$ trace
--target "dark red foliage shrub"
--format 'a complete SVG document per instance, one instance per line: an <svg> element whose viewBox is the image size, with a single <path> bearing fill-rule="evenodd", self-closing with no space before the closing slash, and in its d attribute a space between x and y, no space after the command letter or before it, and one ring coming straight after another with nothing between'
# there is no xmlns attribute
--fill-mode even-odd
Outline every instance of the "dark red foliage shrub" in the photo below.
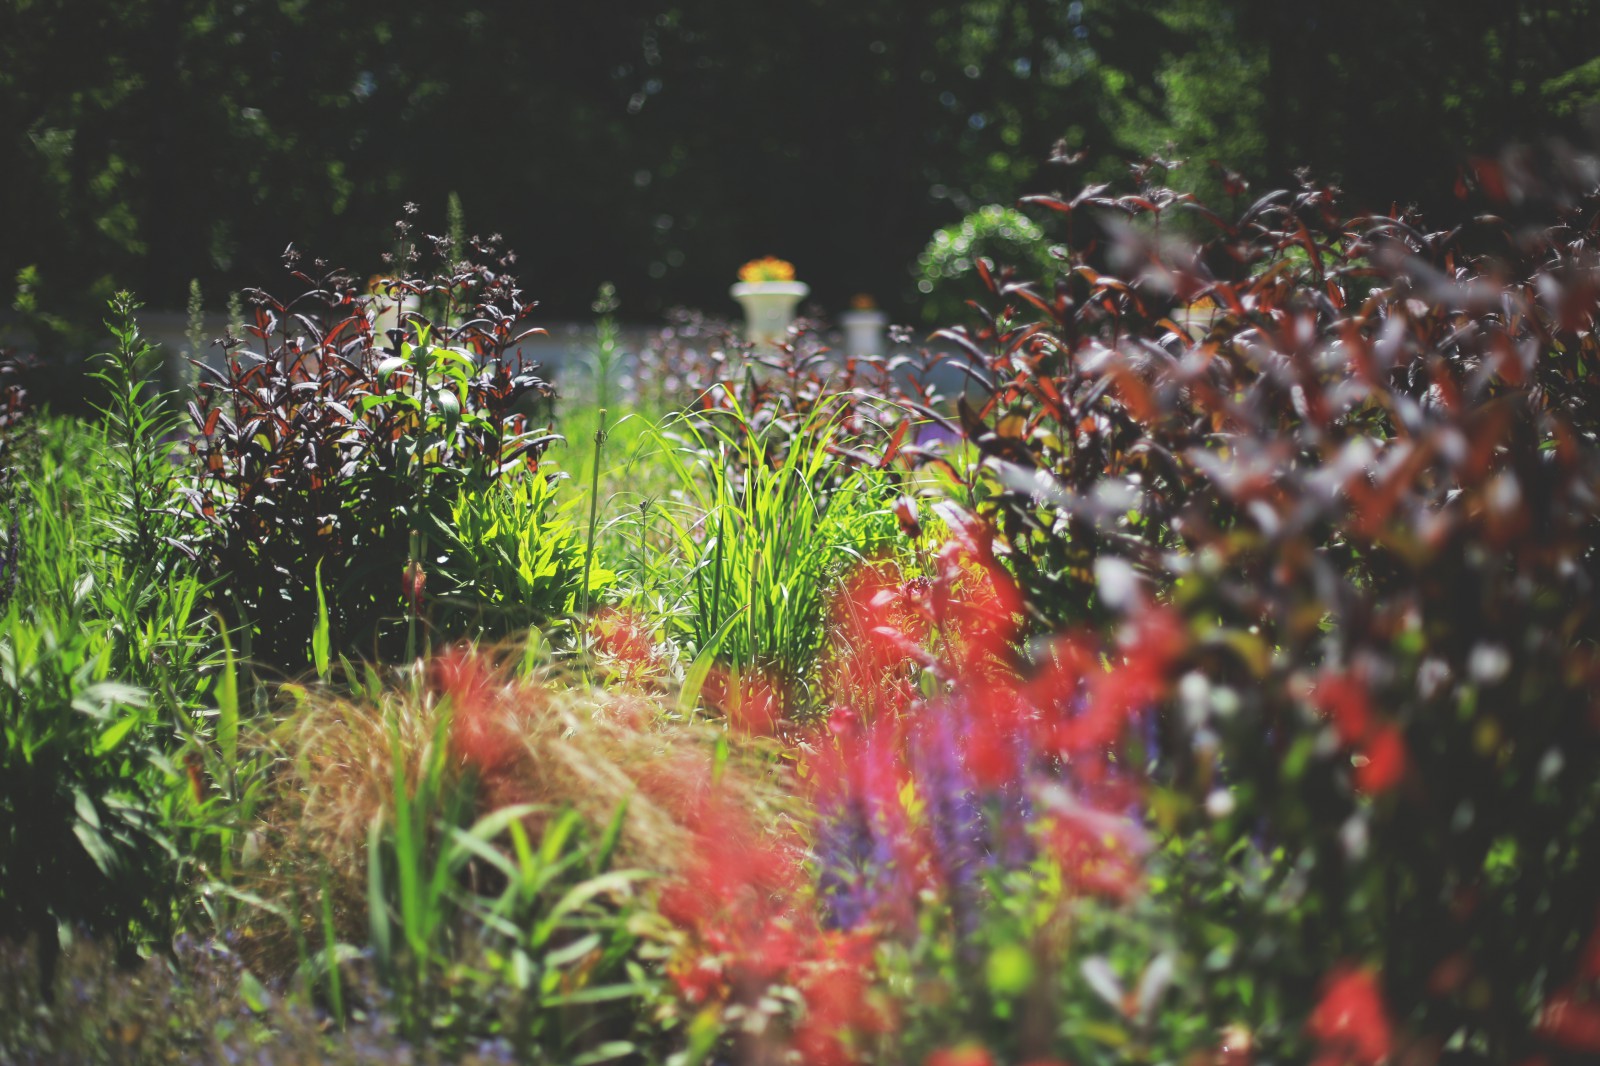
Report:
<svg viewBox="0 0 1600 1066"><path fill-rule="evenodd" d="M888 468L903 456L918 454L916 426L927 421L927 412L946 404L932 377L937 359L925 353L850 357L827 346L815 322L801 319L784 345L758 349L738 340L729 324L682 311L640 351L632 389L638 400L688 412L737 412L751 435L761 434L770 425L803 425L813 413L826 409L838 438L831 450L837 461L828 468L834 478L861 464ZM768 440L781 446L787 439L781 434L768 434Z"/></svg>
<svg viewBox="0 0 1600 1066"><path fill-rule="evenodd" d="M406 616L419 612L431 559L424 547L463 486L485 486L515 467L534 463L552 436L532 428L518 401L549 388L521 359L519 324L533 308L508 272L513 258L480 241L470 250L475 259L455 258L446 241L436 239L439 273L384 281L375 295L365 295L350 276L316 265L318 277L299 269L292 251L287 264L306 291L286 303L256 289L249 294L256 313L247 330L257 347L229 337L222 372L206 368L190 411L198 435L192 445L197 479L188 495L206 530L197 548L218 585L220 609L254 631L253 655L264 663L290 670L303 667L310 635L325 603L335 643L367 656L396 654ZM411 298L415 303L383 337L374 327L377 313Z"/></svg>
<svg viewBox="0 0 1600 1066"><path fill-rule="evenodd" d="M1154 780L1184 803L1170 830L1188 838L1186 868L1219 871L1224 883L1186 887L1215 903L1181 920L1193 959L1232 958L1207 972L1220 990L1248 975L1256 1000L1214 996L1215 1029L1259 1013L1264 984L1286 1019L1310 1017L1322 976L1352 957L1374 964L1373 989L1422 1048L1454 1041L1493 1062L1582 1047L1586 999L1560 991L1591 924L1600 867L1600 527L1600 199L1592 188L1546 189L1519 209L1545 212L1541 224L1513 226L1491 213L1438 232L1409 212L1347 217L1334 189L1312 183L1260 197L1237 215L1143 182L1127 195L1101 187L1025 200L1059 226L1059 272L1041 279L982 263L993 301L977 328L945 330L975 384L957 406L961 433L982 459L968 486L1039 632L1076 622L1102 628L1146 599L1168 606L1173 641L1152 675L1103 682L1160 702ZM1253 905L1227 889L1238 863L1264 859L1281 869L1279 891ZM1361 1045L1340 1053L1367 1062L1378 1049ZM1225 944L1264 944L1246 957Z"/></svg>
<svg viewBox="0 0 1600 1066"><path fill-rule="evenodd" d="M0 568L0 609L4 608L14 593L18 581L21 546L21 521L13 498L15 494L14 473L15 459L12 438L24 415L26 394L21 384L15 380L22 365L21 358L8 351L0 351L0 524Z"/></svg>
<svg viewBox="0 0 1600 1066"><path fill-rule="evenodd" d="M5 430L20 421L24 410L25 390L17 379L23 364L21 358L9 351L0 350L0 430Z"/></svg>

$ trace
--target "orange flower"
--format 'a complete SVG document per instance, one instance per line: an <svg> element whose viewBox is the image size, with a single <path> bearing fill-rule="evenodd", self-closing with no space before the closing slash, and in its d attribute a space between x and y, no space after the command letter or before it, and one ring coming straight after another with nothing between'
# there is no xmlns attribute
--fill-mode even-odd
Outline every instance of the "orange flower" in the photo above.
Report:
<svg viewBox="0 0 1600 1066"><path fill-rule="evenodd" d="M739 270L740 281L748 283L794 281L795 271L792 263L770 256L746 262Z"/></svg>

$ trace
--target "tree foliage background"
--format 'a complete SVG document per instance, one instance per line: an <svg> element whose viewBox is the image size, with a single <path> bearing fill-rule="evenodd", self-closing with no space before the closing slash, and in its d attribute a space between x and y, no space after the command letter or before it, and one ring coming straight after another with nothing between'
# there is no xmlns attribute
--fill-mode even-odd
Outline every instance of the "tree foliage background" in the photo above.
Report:
<svg viewBox="0 0 1600 1066"><path fill-rule="evenodd" d="M1396 197L1440 211L1464 157L1552 135L1583 141L1585 108L1600 94L1600 4L1584 0L1380 3L1374 0L804 0L779 5L728 0L604 0L576 5L524 0L470 0L448 7L382 0L0 0L0 142L6 153L0 267L8 281L29 265L29 299L67 312L117 285L136 287L153 306L180 307L195 276L213 307L233 288L272 279L285 242L355 269L377 269L403 201L421 203L424 227L442 231L448 194L460 194L469 231L499 230L524 256L519 268L552 317L583 315L599 281L613 279L635 315L683 302L719 309L738 263L767 252L790 258L830 308L865 290L902 315L914 293L908 267L934 228L1062 178L1039 170L1060 140L1091 176L1152 152L1188 163L1168 180L1193 186L1217 180L1211 159L1265 184L1303 165L1339 181L1356 202L1385 208Z"/></svg>

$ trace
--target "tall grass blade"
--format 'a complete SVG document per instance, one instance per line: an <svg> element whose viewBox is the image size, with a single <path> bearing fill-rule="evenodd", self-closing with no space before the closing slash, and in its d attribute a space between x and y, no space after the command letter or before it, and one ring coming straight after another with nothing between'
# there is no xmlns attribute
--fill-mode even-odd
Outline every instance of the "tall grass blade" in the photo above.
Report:
<svg viewBox="0 0 1600 1066"><path fill-rule="evenodd" d="M231 782L238 765L238 747L240 724L238 681L238 666L227 627L219 618L218 629L223 645L223 665L217 681L216 698L218 713L217 738L225 770Z"/></svg>
<svg viewBox="0 0 1600 1066"><path fill-rule="evenodd" d="M380 974L392 980L393 954L390 923L382 867L383 841L383 818L381 812L375 814L369 824L367 847L367 896L369 927L369 937Z"/></svg>
<svg viewBox="0 0 1600 1066"><path fill-rule="evenodd" d="M590 499L590 512L582 580L581 584L582 604L581 616L588 616L590 605L590 577L593 560L598 520L599 493L598 489L601 463L606 436L606 423L607 411L603 406L598 413L598 425L594 439L595 447L591 472Z"/></svg>
<svg viewBox="0 0 1600 1066"><path fill-rule="evenodd" d="M684 682L678 693L677 708L680 713L686 716L692 715L699 702L701 694L725 639L740 621L749 604L744 604L728 617L699 651L686 672Z"/></svg>
<svg viewBox="0 0 1600 1066"><path fill-rule="evenodd" d="M331 669L330 647L331 647L329 614L325 592L321 576L322 560L318 559L315 569L315 589L317 601L317 616L311 642L313 664L319 680L325 683L329 680Z"/></svg>

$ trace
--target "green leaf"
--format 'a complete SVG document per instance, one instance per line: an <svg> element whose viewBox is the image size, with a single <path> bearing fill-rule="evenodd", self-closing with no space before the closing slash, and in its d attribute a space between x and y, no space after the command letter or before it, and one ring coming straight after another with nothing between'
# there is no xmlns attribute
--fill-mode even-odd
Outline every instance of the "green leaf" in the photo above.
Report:
<svg viewBox="0 0 1600 1066"><path fill-rule="evenodd" d="M111 708L116 705L139 707L146 706L147 693L139 687L114 681L102 681L85 687L73 700L72 704L75 709L96 718L105 719L109 717Z"/></svg>
<svg viewBox="0 0 1600 1066"><path fill-rule="evenodd" d="M218 711L217 736L225 766L231 773L237 766L240 715L239 711L237 665L226 625L221 623L218 627L223 643L224 659L222 671L218 678L216 689L216 699Z"/></svg>
<svg viewBox="0 0 1600 1066"><path fill-rule="evenodd" d="M81 821L97 830L101 828L101 823L98 812L92 800L84 789L80 786L75 786L72 790L74 798L74 806L75 812Z"/></svg>
<svg viewBox="0 0 1600 1066"><path fill-rule="evenodd" d="M715 660L716 655L726 637L734 628L741 615L750 608L746 603L729 615L705 643L686 672L684 682L678 696L677 705L679 711L686 715L691 714L698 704L700 695Z"/></svg>
<svg viewBox="0 0 1600 1066"><path fill-rule="evenodd" d="M102 732L96 742L94 751L96 755L104 755L114 750L141 721L140 715L135 714L127 716L113 724Z"/></svg>
<svg viewBox="0 0 1600 1066"><path fill-rule="evenodd" d="M261 1014L270 1009L272 1002L271 994L259 980L249 970L241 972L239 992L248 1008L254 1013Z"/></svg>
<svg viewBox="0 0 1600 1066"><path fill-rule="evenodd" d="M326 683L330 675L330 625L328 607L321 577L321 570L323 559L319 559L316 565L314 581L317 600L317 619L312 636L311 645L314 667L320 680Z"/></svg>
<svg viewBox="0 0 1600 1066"><path fill-rule="evenodd" d="M453 429L460 419L462 407L460 398L452 388L443 387L434 391L435 404L444 415L447 426Z"/></svg>
<svg viewBox="0 0 1600 1066"><path fill-rule="evenodd" d="M626 1041L610 1041L600 1045L593 1050L571 1060L571 1066L589 1066L633 1055L639 1050L634 1043Z"/></svg>
<svg viewBox="0 0 1600 1066"><path fill-rule="evenodd" d="M621 839L629 806L629 801L626 796L618 805L599 843L591 864L591 870L596 873L603 871L609 864Z"/></svg>
<svg viewBox="0 0 1600 1066"><path fill-rule="evenodd" d="M382 848L383 832L382 815L376 812L370 822L368 832L367 863L369 935L380 970L388 970L393 956L389 920L385 898L382 869Z"/></svg>
<svg viewBox="0 0 1600 1066"><path fill-rule="evenodd" d="M649 983L628 983L598 986L581 989L567 994L549 997L544 1003L553 1006L598 1003L647 995L653 990Z"/></svg>
<svg viewBox="0 0 1600 1066"><path fill-rule="evenodd" d="M1031 954L1019 944L1005 944L996 948L990 955L987 966L987 978L990 989L998 997L1010 998L1022 995L1032 986L1034 978L1034 966Z"/></svg>
<svg viewBox="0 0 1600 1066"><path fill-rule="evenodd" d="M602 939L598 933L591 933L578 939L563 947L547 953L544 957L544 962L547 968L558 968L580 960L600 946Z"/></svg>
<svg viewBox="0 0 1600 1066"><path fill-rule="evenodd" d="M432 350L432 354L441 361L454 361L470 369L476 369L476 362L470 354L460 349L445 347L439 347Z"/></svg>
<svg viewBox="0 0 1600 1066"><path fill-rule="evenodd" d="M101 820L92 800L80 786L73 790L75 811L77 816L73 824L73 832L88 855L104 875L111 876L117 864L115 852L102 833Z"/></svg>

